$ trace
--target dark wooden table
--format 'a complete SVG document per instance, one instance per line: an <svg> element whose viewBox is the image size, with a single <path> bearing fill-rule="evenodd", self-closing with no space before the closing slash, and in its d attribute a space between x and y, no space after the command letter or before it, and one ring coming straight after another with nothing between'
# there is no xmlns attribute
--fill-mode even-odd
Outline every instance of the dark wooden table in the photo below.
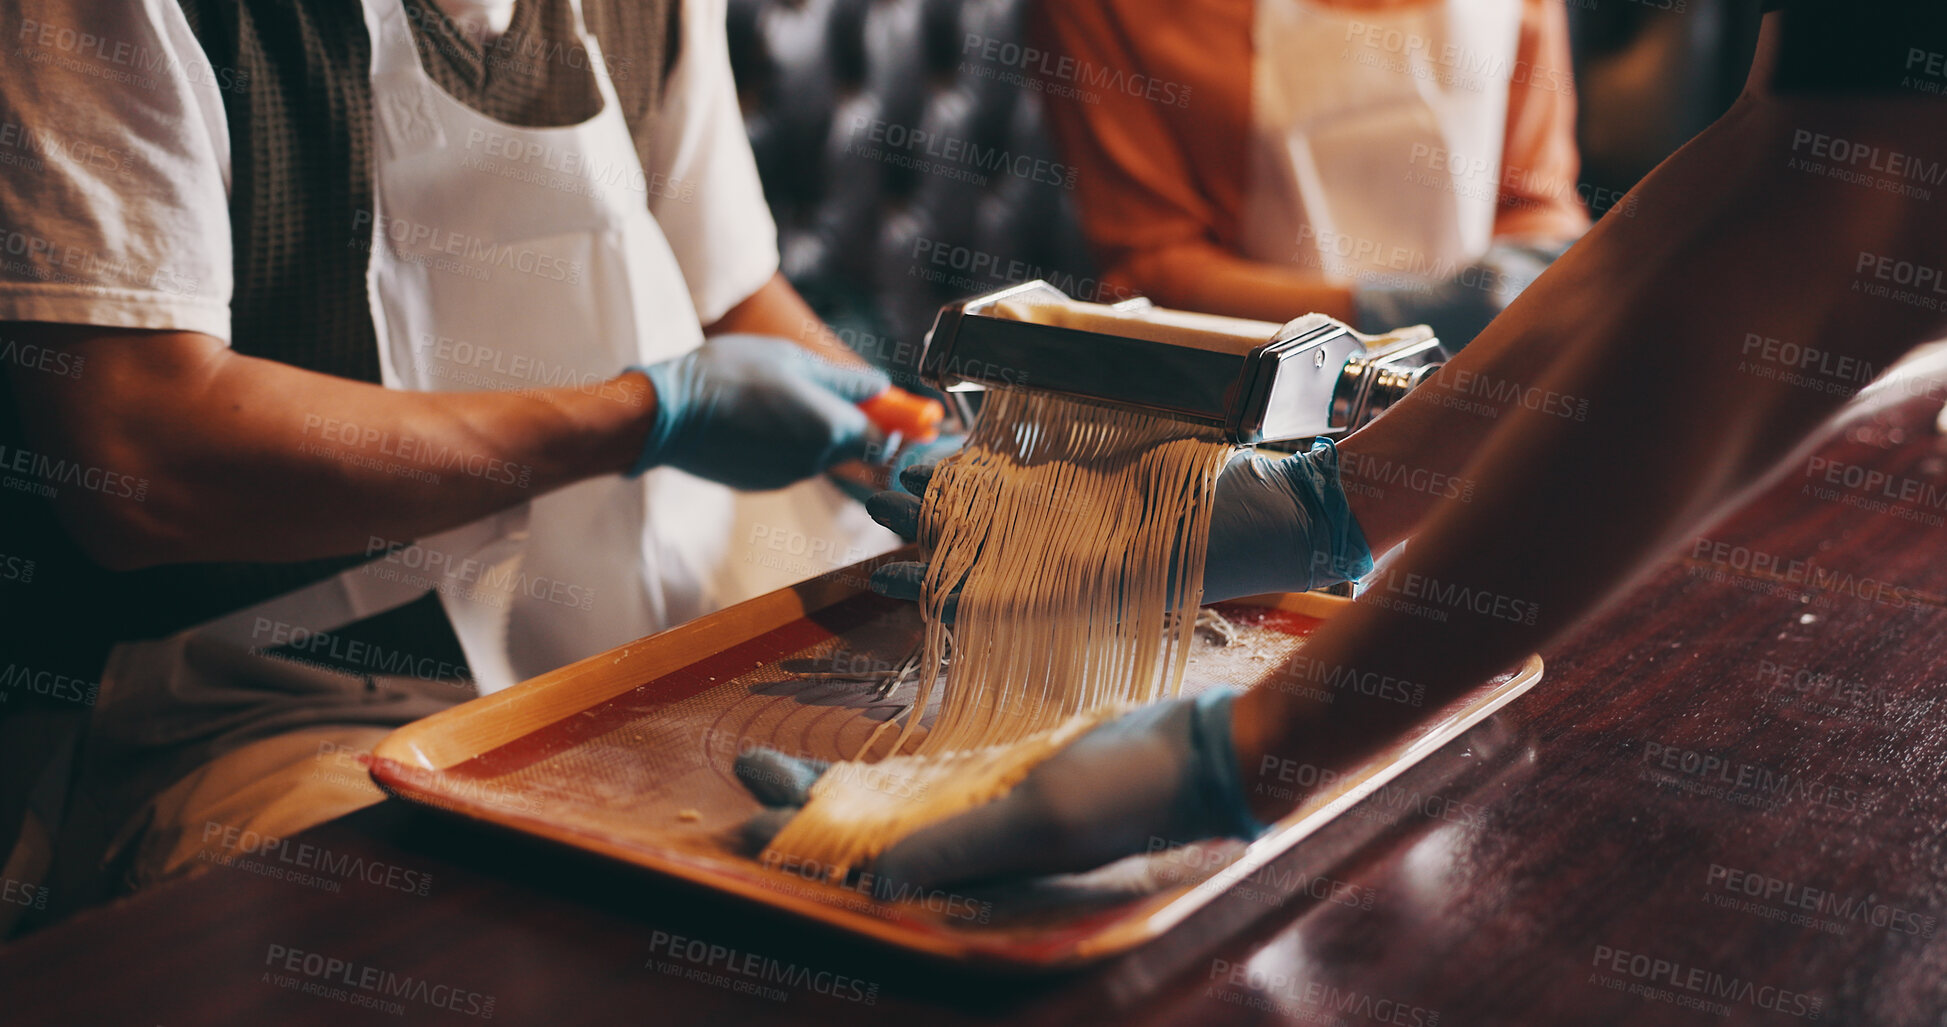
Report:
<svg viewBox="0 0 1947 1027"><path fill-rule="evenodd" d="M1078 1022L1392 1024L1941 1023L1947 1008L1947 780L1947 707L1938 706L1947 642L1947 447L1931 428L1939 400L1912 399L1860 413L1816 455L1548 658L1548 678L1532 693L1159 942L1084 973L1016 980L941 968L603 862L385 804L319 827L303 838L354 869L299 882L225 866L88 914L0 951L0 1021L9 1024L233 1024L368 1023L659 1024L812 1021L851 1023Z"/></svg>

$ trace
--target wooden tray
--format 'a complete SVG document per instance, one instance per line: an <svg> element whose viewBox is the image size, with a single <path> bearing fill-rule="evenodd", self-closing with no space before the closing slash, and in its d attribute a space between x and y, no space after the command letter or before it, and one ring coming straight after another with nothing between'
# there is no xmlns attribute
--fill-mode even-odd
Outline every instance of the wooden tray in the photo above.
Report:
<svg viewBox="0 0 1947 1027"><path fill-rule="evenodd" d="M736 828L761 808L735 780L730 767L739 749L759 745L826 759L849 757L902 700L874 701L872 682L798 678L803 671L871 673L899 662L921 630L915 607L873 595L863 587L872 566L908 553L880 558L748 601L405 726L375 748L371 776L398 798L604 855L920 953L1017 969L1053 969L1100 959L1155 938L1528 689L1543 673L1539 657L1428 717L1419 731L1312 797L1252 844L1218 841L1127 859L1097 871L1003 888L930 893L898 903L877 902L869 892L764 867L743 850ZM1189 693L1221 683L1247 687L1267 677L1315 626L1350 604L1342 598L1309 592L1219 604L1240 631L1230 647L1201 636L1185 684Z"/></svg>

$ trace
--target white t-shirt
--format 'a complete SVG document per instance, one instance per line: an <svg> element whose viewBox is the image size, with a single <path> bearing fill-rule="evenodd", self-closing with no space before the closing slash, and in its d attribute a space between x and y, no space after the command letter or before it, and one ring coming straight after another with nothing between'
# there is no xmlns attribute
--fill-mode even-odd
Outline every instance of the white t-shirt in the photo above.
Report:
<svg viewBox="0 0 1947 1027"><path fill-rule="evenodd" d="M0 76L0 321L35 321L202 332L229 341L232 258L228 202L232 161L221 90L254 87L229 69L211 67L175 0L119 0L81 5L67 0L16 0L0 18L7 72ZM725 0L683 0L681 52L664 94L651 145L649 206L673 250L700 319L708 325L767 282L778 268L776 235L744 131L728 57ZM494 8L493 0L440 0L441 5Z"/></svg>

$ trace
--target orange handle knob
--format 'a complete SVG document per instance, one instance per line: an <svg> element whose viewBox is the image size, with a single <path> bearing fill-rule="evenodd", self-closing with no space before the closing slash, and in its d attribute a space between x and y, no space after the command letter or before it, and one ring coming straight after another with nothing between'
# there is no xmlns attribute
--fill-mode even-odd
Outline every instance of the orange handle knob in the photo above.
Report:
<svg viewBox="0 0 1947 1027"><path fill-rule="evenodd" d="M909 440L921 442L929 441L936 437L945 412L942 404L935 400L911 393L897 387L889 387L883 392L858 404L860 408L875 425L887 434L896 433Z"/></svg>

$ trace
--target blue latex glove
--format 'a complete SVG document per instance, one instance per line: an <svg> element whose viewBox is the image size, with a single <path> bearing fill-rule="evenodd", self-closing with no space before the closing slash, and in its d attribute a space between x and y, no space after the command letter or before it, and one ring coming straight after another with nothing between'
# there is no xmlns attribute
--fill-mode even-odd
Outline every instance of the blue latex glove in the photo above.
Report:
<svg viewBox="0 0 1947 1027"><path fill-rule="evenodd" d="M1235 692L1219 688L1193 699L1172 700L1134 710L1091 730L1031 770L1021 783L999 798L918 831L892 845L868 868L880 897L957 882L1083 871L1128 855L1213 837L1253 838L1265 828L1250 813L1240 782L1230 722ZM767 843L799 807L826 764L760 749L739 756L735 771L755 796L772 808L746 825L747 840L755 847Z"/></svg>
<svg viewBox="0 0 1947 1027"><path fill-rule="evenodd" d="M890 469L890 478L893 492L916 496L920 493L907 487L907 480L904 472L911 468L920 467L928 468L928 478L931 466L958 451L966 442L966 434L946 434L930 442L913 445L902 449L896 456Z"/></svg>
<svg viewBox="0 0 1947 1027"><path fill-rule="evenodd" d="M1354 293L1356 329L1370 333L1383 333L1415 324L1429 324L1448 350L1456 352L1472 340L1568 247L1569 243L1504 241L1493 244L1481 258L1442 282L1412 280L1359 286Z"/></svg>
<svg viewBox="0 0 1947 1027"><path fill-rule="evenodd" d="M657 364L629 369L643 372L655 388L657 406L651 429L632 475L665 465L742 490L778 489L813 475L838 462L862 456L871 442L873 429L856 404L885 390L890 382L882 372L864 367L843 367L821 360L789 340L759 335L726 335L712 338L697 350Z"/></svg>
<svg viewBox="0 0 1947 1027"><path fill-rule="evenodd" d="M1364 576L1373 568L1372 553L1348 506L1341 482L1335 445L1320 438L1308 452L1277 459L1246 453L1233 458L1218 477L1204 575L1204 603L1263 593L1302 591ZM901 481L913 494L883 492L867 501L867 510L880 523L907 538L916 536L921 498L933 470L930 465L906 470ZM919 600L926 564L895 561L876 570L870 581L872 589L893 598ZM952 619L955 603L949 598L945 617Z"/></svg>

